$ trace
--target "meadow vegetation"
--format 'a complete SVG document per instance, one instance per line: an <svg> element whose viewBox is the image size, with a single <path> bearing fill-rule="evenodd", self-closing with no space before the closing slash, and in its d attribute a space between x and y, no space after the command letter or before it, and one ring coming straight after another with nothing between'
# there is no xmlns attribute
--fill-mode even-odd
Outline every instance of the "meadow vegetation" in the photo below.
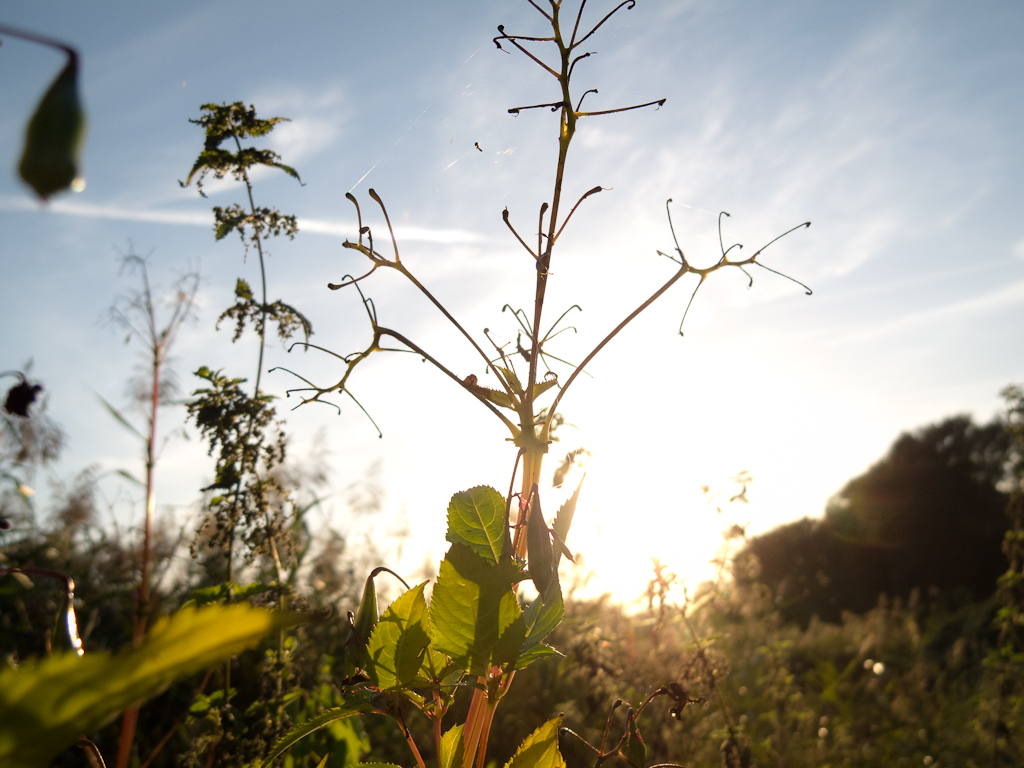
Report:
<svg viewBox="0 0 1024 768"><path fill-rule="evenodd" d="M129 255L140 288L118 298L109 317L143 347L135 410L105 409L139 440L146 479L122 473L145 494L146 522L137 541L97 524L97 477L88 472L67 482L46 511L33 507L33 488L60 453L65 436L47 416L42 385L26 370L10 371L0 447L0 763L29 766L344 766L369 763L440 768L559 768L567 764L658 766L879 765L1022 765L1024 756L1024 390L1008 387L1005 416L986 426L958 416L902 436L876 465L841 489L821 519L800 521L749 540L740 525L727 528L717 579L689 594L665 566L655 561L645 610L628 613L608 599L574 599L571 525L583 482L557 511L540 476L570 388L589 363L640 314L685 279L696 291L719 270L763 271L792 280L763 263L765 249L810 223L796 225L742 259L737 243L706 267L688 261L666 202L669 274L576 365L554 356L553 343L570 311L544 305L556 249L578 207L604 190L589 178L568 198L567 162L574 136L596 118L635 110L649 118L663 100L583 110L600 96L571 82L609 18L633 10L634 0L600 9L529 0L538 26L519 35L499 26L493 44L553 78L542 103L509 106L509 113L550 119L557 148L550 195L532 212L500 212L536 284L531 303L514 311L516 346L465 329L402 257L383 196L368 189L371 206L348 194L359 224L344 246L368 261L366 271L328 286L358 296L366 312L367 344L354 352L322 348L301 309L274 296L265 253L271 238L298 234L297 218L265 205L251 170L261 167L301 177L260 142L281 121L240 102L205 103L196 118L198 155L181 185L231 178L240 202L212 209L215 239L235 237L259 267L260 283L237 279L233 302L218 318L253 354L248 371L225 371L214 359L198 369L187 406L189 423L203 438L214 466L194 529L178 531L155 515L157 417L175 387L164 365L198 288L187 275L162 304L149 283L145 260ZM363 361L379 352L413 352L503 424L513 449L508 488L475 487L455 492L447 510L449 548L434 580L411 585L373 550L310 521L328 478L321 467L296 461L276 399L266 391L264 352L270 332L294 347L333 357L338 379L322 385L291 369L303 407L360 407L348 387ZM30 121L22 176L44 198L73 184L84 131L74 50L57 43L70 60ZM377 270L391 270L410 283L479 357L480 374L459 375L430 353L429 342L381 322L371 294ZM385 579L399 596L386 607L377 600Z"/></svg>

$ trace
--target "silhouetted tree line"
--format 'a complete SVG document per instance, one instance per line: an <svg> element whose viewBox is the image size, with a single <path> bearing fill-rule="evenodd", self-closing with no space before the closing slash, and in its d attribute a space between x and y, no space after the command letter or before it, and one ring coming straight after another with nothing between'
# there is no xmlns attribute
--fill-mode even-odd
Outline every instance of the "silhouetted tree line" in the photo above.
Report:
<svg viewBox="0 0 1024 768"><path fill-rule="evenodd" d="M776 528L751 540L737 562L736 576L742 581L756 581L769 586L784 617L805 624L813 614L826 621L838 622L845 610L861 613L876 607L880 594L907 599L915 589L922 597L941 590L963 600L989 598L1008 565L1002 551L1008 496L1004 491L1011 443L1003 421L997 420L981 426L962 414L899 436L886 455L863 474L849 481L830 502L822 519L805 519Z"/></svg>

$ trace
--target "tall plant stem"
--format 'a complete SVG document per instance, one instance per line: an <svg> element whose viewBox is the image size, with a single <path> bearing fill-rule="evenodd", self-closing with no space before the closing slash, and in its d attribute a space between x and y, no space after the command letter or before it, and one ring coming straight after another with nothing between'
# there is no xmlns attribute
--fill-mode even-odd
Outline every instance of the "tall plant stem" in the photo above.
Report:
<svg viewBox="0 0 1024 768"><path fill-rule="evenodd" d="M259 342L258 361L254 387L254 400L259 398L265 346L265 326L267 314L267 300L265 262L260 228L256 218L256 209L253 197L251 181L243 168L241 176L245 184L250 207L250 212L253 217L254 239L259 259L261 282L261 321L259 327ZM238 499L244 477L241 472L235 490L231 524L228 531L227 564L227 582L233 582L233 560L234 524L238 515ZM224 704L229 704L230 696L231 660L230 657L225 663ZM249 417L246 438L243 444L243 451L247 450L254 430L254 417ZM243 151L237 134L232 134L239 154ZM228 600L232 599L229 585Z"/></svg>
<svg viewBox="0 0 1024 768"><path fill-rule="evenodd" d="M576 130L577 114L573 111L570 90L571 47L566 45L562 38L559 21L560 6L556 4L552 9L551 22L554 40L559 50L561 69L558 78L562 93L563 105L560 112L559 129L559 150L545 243L538 257L528 382L524 394L522 429L523 468L521 492L524 496L530 493L534 483L539 483L544 456L547 452L550 421L545 422L538 431L535 421L534 400L534 388L537 382L538 364L540 357L542 316L550 265L557 232L558 218L568 151ZM518 521L513 544L515 555L521 558L526 556L525 518ZM543 209L541 222L543 226Z"/></svg>
<svg viewBox="0 0 1024 768"><path fill-rule="evenodd" d="M144 639L149 619L150 605L150 583L152 548L152 536L155 514L155 479L157 419L160 400L161 369L165 351L156 328L155 319L150 301L150 319L153 342L152 353L149 424L146 447L146 510L141 561L141 580L138 592L133 632L133 646L138 647ZM123 713L116 768L128 768L140 708L136 705L128 708ZM149 295L148 277L146 281L146 294Z"/></svg>

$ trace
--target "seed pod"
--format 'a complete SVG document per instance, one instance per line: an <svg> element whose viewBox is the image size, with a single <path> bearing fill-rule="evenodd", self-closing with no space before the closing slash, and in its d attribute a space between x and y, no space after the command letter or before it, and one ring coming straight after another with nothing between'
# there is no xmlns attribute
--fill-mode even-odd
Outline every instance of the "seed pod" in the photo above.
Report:
<svg viewBox="0 0 1024 768"><path fill-rule="evenodd" d="M527 525L527 544L528 564L530 576L542 599L555 578L554 554L549 531L541 510L538 485L534 483L532 488L530 509Z"/></svg>
<svg viewBox="0 0 1024 768"><path fill-rule="evenodd" d="M366 646L379 617L374 578L382 569L378 568L373 570L367 579L361 603L354 621L350 618L350 630L345 642L346 661L355 669L363 667L366 661Z"/></svg>
<svg viewBox="0 0 1024 768"><path fill-rule="evenodd" d="M44 95L28 125L24 150L19 165L19 174L44 201L54 193L69 188L78 175L78 166L86 134L86 121L78 91L78 56L69 50L69 61Z"/></svg>

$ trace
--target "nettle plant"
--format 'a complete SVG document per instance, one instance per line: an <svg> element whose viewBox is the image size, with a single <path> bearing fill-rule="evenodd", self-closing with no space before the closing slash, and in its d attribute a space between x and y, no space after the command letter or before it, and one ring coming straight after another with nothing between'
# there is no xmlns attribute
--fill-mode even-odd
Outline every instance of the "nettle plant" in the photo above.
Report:
<svg viewBox="0 0 1024 768"><path fill-rule="evenodd" d="M730 256L740 245L723 248L718 262L702 268L688 262L668 217L674 248L668 256L679 268L603 338L563 380L547 366L545 347L565 313L545 333L545 301L555 249L577 207L603 187L593 187L569 207L563 197L567 156L579 128L591 118L664 104L664 99L619 108L585 111L580 107L591 89L578 96L571 87L575 66L592 54L582 47L614 14L635 6L635 0L620 3L594 23L584 23L586 0L565 18L561 0L528 1L550 28L542 34L518 35L499 27L494 42L500 51L519 51L556 81L553 101L508 109L511 115L537 109L558 114L558 152L551 198L540 203L537 237L520 235L507 208L501 215L512 235L529 255L536 274L533 312L514 311L526 340L512 353L493 342L485 329L486 345L473 337L414 274L402 258L384 201L372 188L367 193L379 208L390 237L389 255L376 248L373 226L366 224L357 198L347 193L358 214L359 238L343 245L367 257L371 268L359 277L347 275L330 289L355 288L364 304L373 335L368 346L347 356L328 352L344 362L343 376L324 388L303 379L308 386L295 389L304 403L323 402L331 393L349 394L349 381L359 364L378 351L411 351L434 365L506 426L517 449L508 493L481 486L454 494L448 509L448 549L428 603L426 582L410 587L379 615L374 580L386 567L371 572L357 614L348 613L350 626L344 662L344 704L298 726L269 752L265 767L304 736L333 721L369 712L394 717L419 767L427 762L405 721L415 709L433 724L433 754L438 766L484 767L493 713L520 669L556 651L543 642L565 613L557 569L562 555L572 557L566 546L580 487L548 523L541 508L540 476L562 400L587 365L625 327L687 275L697 276L695 292L712 273L728 267L739 269L758 267L776 272L758 261L767 245L743 260ZM379 323L374 302L363 292L363 282L380 269L394 269L406 278L439 310L479 356L498 386L486 387L473 375L462 378L404 333ZM669 682L632 707L626 707L620 737L611 737L616 708L610 713L601 744L592 746L596 767L614 756L644 768L647 755L638 720L654 699L666 696L675 714L694 701L678 683ZM561 718L555 717L526 738L509 764L512 768L564 765L558 746ZM445 718L458 691L469 688L471 700L465 722L449 725ZM530 579L539 596L525 606L519 596L519 585ZM521 358L525 371L516 369L513 356ZM294 346L322 349L305 341Z"/></svg>

